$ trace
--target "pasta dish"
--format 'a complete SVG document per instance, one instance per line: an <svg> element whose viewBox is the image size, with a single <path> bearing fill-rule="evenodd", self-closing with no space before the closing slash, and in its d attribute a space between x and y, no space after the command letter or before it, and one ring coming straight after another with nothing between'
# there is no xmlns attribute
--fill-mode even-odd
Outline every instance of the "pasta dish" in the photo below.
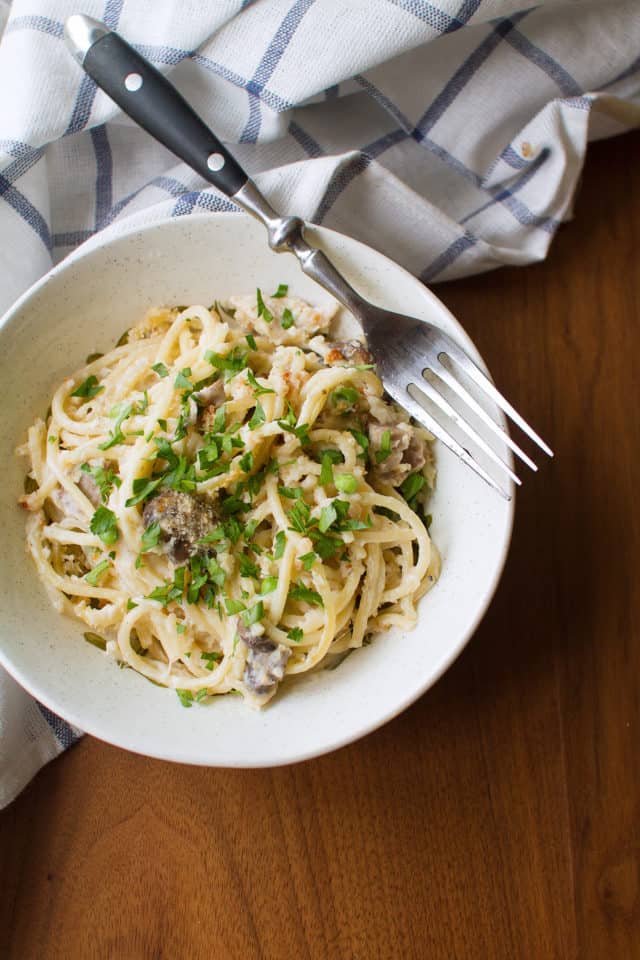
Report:
<svg viewBox="0 0 640 960"><path fill-rule="evenodd" d="M331 316L290 295L282 284L274 293L232 297L221 304L153 309L111 351L88 357L85 366L56 389L46 419L36 419L18 453L29 459L22 505L27 509L27 544L55 609L85 622L85 638L155 683L175 689L185 707L216 694L237 692L255 706L266 704L283 678L336 663L376 633L393 626L409 629L416 623L416 603L438 577L440 558L429 537L426 507L435 476L431 437L385 396L366 348L360 342L329 339Z"/></svg>

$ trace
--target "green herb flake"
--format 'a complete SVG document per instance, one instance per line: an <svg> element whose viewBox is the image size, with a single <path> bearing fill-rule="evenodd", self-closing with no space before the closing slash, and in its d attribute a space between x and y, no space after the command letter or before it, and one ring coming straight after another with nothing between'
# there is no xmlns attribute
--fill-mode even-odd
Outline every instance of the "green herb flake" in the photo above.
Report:
<svg viewBox="0 0 640 960"><path fill-rule="evenodd" d="M192 372L190 367L184 367L178 374L174 382L175 389L181 389L192 390L194 386L188 378L190 377Z"/></svg>
<svg viewBox="0 0 640 960"><path fill-rule="evenodd" d="M341 412L345 412L354 408L358 402L359 398L359 394L356 388L344 386L336 389L330 395L331 402Z"/></svg>
<svg viewBox="0 0 640 960"><path fill-rule="evenodd" d="M255 578L259 576L259 570L257 566L246 554L240 553L237 558L241 577Z"/></svg>
<svg viewBox="0 0 640 960"><path fill-rule="evenodd" d="M289 288L287 284L279 284L276 292L271 295L275 299L287 297Z"/></svg>
<svg viewBox="0 0 640 960"><path fill-rule="evenodd" d="M285 547L286 543L286 535L284 531L280 530L276 535L274 541L274 559L281 559L284 554Z"/></svg>
<svg viewBox="0 0 640 960"><path fill-rule="evenodd" d="M118 444L125 442L125 437L122 431L122 425L126 419L128 419L133 411L133 404L117 404L110 410L110 416L115 418L115 424L109 435L109 439L103 443L99 445L99 449L106 450Z"/></svg>
<svg viewBox="0 0 640 960"><path fill-rule="evenodd" d="M421 490L426 482L424 476L419 473L413 473L406 477L400 486L399 489L406 501L410 504Z"/></svg>
<svg viewBox="0 0 640 960"><path fill-rule="evenodd" d="M104 386L98 385L98 380L96 376L92 374L79 385L75 390L70 393L70 397L77 397L87 399L92 399L104 390Z"/></svg>
<svg viewBox="0 0 640 960"><path fill-rule="evenodd" d="M244 610L240 615L245 626L248 627L260 621L264 615L264 606L262 600L260 600L250 609Z"/></svg>
<svg viewBox="0 0 640 960"><path fill-rule="evenodd" d="M332 458L327 450L322 457L322 465L319 480L320 485L325 486L325 487L331 485L334 481L332 462Z"/></svg>
<svg viewBox="0 0 640 960"><path fill-rule="evenodd" d="M258 383L255 376L249 367L247 370L247 380L254 390L254 395L257 397L266 394L274 394L275 392L273 389L264 387Z"/></svg>
<svg viewBox="0 0 640 960"><path fill-rule="evenodd" d="M246 610L245 604L238 600L231 598L225 598L224 602L227 614L232 615L239 613Z"/></svg>
<svg viewBox="0 0 640 960"><path fill-rule="evenodd" d="M115 513L108 508L102 505L97 508L92 517L90 523L90 530L100 538L105 545L112 546L117 540L119 535Z"/></svg>
<svg viewBox="0 0 640 960"><path fill-rule="evenodd" d="M294 315L289 308L285 308L282 313L281 324L283 330L290 329L294 325L295 321Z"/></svg>
<svg viewBox="0 0 640 960"><path fill-rule="evenodd" d="M239 463L240 468L243 472L248 473L253 469L254 463L254 457L252 451L248 451L240 458Z"/></svg>
<svg viewBox="0 0 640 960"><path fill-rule="evenodd" d="M290 487L283 486L279 486L277 489L280 496L289 499L296 500L301 498L303 493L302 489L299 487L294 488Z"/></svg>
<svg viewBox="0 0 640 960"><path fill-rule="evenodd" d="M346 494L352 494L356 492L358 487L358 483L357 479L353 474L347 473L336 475L335 480L335 485L338 490Z"/></svg>
<svg viewBox="0 0 640 960"><path fill-rule="evenodd" d="M248 344L251 350L256 351L258 350L255 338L251 333L246 336L247 345Z"/></svg>
<svg viewBox="0 0 640 960"><path fill-rule="evenodd" d="M161 362L159 362L153 365L152 365L151 369L161 378L165 378L169 375L169 371L165 364Z"/></svg>
<svg viewBox="0 0 640 960"><path fill-rule="evenodd" d="M278 576L271 576L263 579L261 583L260 594L264 596L269 594L273 592L277 589L278 583Z"/></svg>
<svg viewBox="0 0 640 960"><path fill-rule="evenodd" d="M298 557L298 558L302 564L305 571L309 571L315 562L316 556L315 552L312 551L305 554Z"/></svg>
<svg viewBox="0 0 640 960"><path fill-rule="evenodd" d="M258 317L262 317L267 323L272 323L273 319L273 315L266 306L264 302L261 290L258 288L256 289L257 311Z"/></svg>
<svg viewBox="0 0 640 960"><path fill-rule="evenodd" d="M289 589L289 599L297 600L321 607L325 607L321 595L316 591L304 585L302 582L298 581Z"/></svg>
<svg viewBox="0 0 640 960"><path fill-rule="evenodd" d="M187 689L177 688L176 693L182 706L186 708L190 708L193 704L194 698L192 691Z"/></svg>
<svg viewBox="0 0 640 960"><path fill-rule="evenodd" d="M148 526L143 532L141 540L141 552L144 553L154 549L158 545L161 532L160 522L155 521Z"/></svg>
<svg viewBox="0 0 640 960"><path fill-rule="evenodd" d="M151 494L160 484L165 479L164 475L148 478L137 478L133 480L132 489L133 496L128 498L125 503L125 507L131 507L141 502L151 495Z"/></svg>
<svg viewBox="0 0 640 960"><path fill-rule="evenodd" d="M248 423L249 429L253 431L255 429L266 421L266 416L263 408L259 401L256 401L256 404L254 412Z"/></svg>
<svg viewBox="0 0 640 960"><path fill-rule="evenodd" d="M132 599L133 598L128 598L126 607L127 611L133 610L134 609L138 606Z"/></svg>
<svg viewBox="0 0 640 960"><path fill-rule="evenodd" d="M205 663L205 668L210 671L213 671L215 664L223 659L222 653L217 652L201 652L201 658Z"/></svg>
<svg viewBox="0 0 640 960"><path fill-rule="evenodd" d="M107 646L106 641L103 637L93 632L85 632L83 634L84 640L101 650L106 651Z"/></svg>
<svg viewBox="0 0 640 960"><path fill-rule="evenodd" d="M287 635L288 639L289 639L295 643L298 643L302 641L304 636L303 631L300 627L295 627L288 631Z"/></svg>
<svg viewBox="0 0 640 960"><path fill-rule="evenodd" d="M367 453L369 446L369 440L366 434L358 430L354 429L350 429L349 433L350 432L365 454Z"/></svg>
<svg viewBox="0 0 640 960"><path fill-rule="evenodd" d="M380 463L386 460L391 454L391 431L387 429L381 434L380 447L375 453L375 458L377 463Z"/></svg>
<svg viewBox="0 0 640 960"><path fill-rule="evenodd" d="M93 586L97 586L99 582L107 572L110 566L111 562L109 559L105 558L84 576L84 580Z"/></svg>
<svg viewBox="0 0 640 960"><path fill-rule="evenodd" d="M318 525L318 528L321 533L325 533L337 519L337 512L333 502L326 505L322 508Z"/></svg>
<svg viewBox="0 0 640 960"><path fill-rule="evenodd" d="M91 476L99 489L102 501L105 504L114 486L121 487L121 479L111 469L107 469L99 465L91 466L87 463L83 463L80 468L81 471Z"/></svg>

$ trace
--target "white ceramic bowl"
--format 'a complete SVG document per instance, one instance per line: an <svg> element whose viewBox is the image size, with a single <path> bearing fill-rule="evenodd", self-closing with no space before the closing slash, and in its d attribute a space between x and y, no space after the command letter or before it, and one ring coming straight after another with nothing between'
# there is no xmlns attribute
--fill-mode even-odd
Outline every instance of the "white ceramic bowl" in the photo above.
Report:
<svg viewBox="0 0 640 960"><path fill-rule="evenodd" d="M438 444L438 485L432 504L432 534L443 555L442 578L421 603L418 628L407 634L388 632L347 659L337 670L320 672L283 685L274 702L261 712L254 712L235 697L214 698L212 703L184 710L173 692L154 687L132 671L122 669L82 639L83 626L53 612L24 545L24 515L15 502L22 491L24 464L13 455L34 417L45 412L53 387L97 349L105 351L149 306L166 303L210 303L213 299L287 282L294 293L320 305L329 296L303 275L293 257L271 253L262 227L241 214L177 218L121 236L57 266L17 302L0 325L0 377L3 399L1 442L3 534L0 555L0 661L28 691L63 718L97 737L130 750L171 760L221 766L253 767L283 764L325 753L366 734L403 710L433 684L463 648L489 604L504 564L512 526L513 508ZM355 241L325 229L313 229L313 240L327 250L340 270L373 302L439 324L478 360L477 351L449 312L431 292L397 265Z"/></svg>

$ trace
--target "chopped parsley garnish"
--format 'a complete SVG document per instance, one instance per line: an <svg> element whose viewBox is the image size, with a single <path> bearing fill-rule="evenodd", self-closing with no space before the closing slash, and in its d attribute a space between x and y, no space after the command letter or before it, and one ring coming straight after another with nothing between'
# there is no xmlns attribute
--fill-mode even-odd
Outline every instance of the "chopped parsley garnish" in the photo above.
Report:
<svg viewBox="0 0 640 960"><path fill-rule="evenodd" d="M276 292L272 294L272 298L283 298L287 296L289 288L287 284L279 284Z"/></svg>
<svg viewBox="0 0 640 960"><path fill-rule="evenodd" d="M417 495L422 489L426 481L424 476L420 473L413 473L406 477L400 486L399 489L406 501L411 506Z"/></svg>
<svg viewBox="0 0 640 960"><path fill-rule="evenodd" d="M310 518L310 509L305 500L301 499L295 502L293 509L289 512L289 518L292 529L300 533L306 533Z"/></svg>
<svg viewBox="0 0 640 960"><path fill-rule="evenodd" d="M88 463L84 463L80 466L81 471L91 476L99 489L102 501L105 504L114 486L121 487L121 481L118 475L111 470L98 465L92 467Z"/></svg>
<svg viewBox="0 0 640 960"><path fill-rule="evenodd" d="M257 313L258 317L262 317L267 323L272 323L273 319L273 315L265 305L260 288L257 288L256 292L257 306Z"/></svg>
<svg viewBox="0 0 640 960"><path fill-rule="evenodd" d="M127 499L125 503L125 507L131 507L141 502L148 497L163 481L165 475L161 475L157 477L145 478L137 478L133 480L132 488L133 496Z"/></svg>
<svg viewBox="0 0 640 960"><path fill-rule="evenodd" d="M90 530L100 538L105 545L112 546L117 540L119 535L115 513L108 508L102 505L97 508L92 517L90 523Z"/></svg>
<svg viewBox="0 0 640 960"><path fill-rule="evenodd" d="M286 542L286 536L285 532L281 530L276 535L274 541L274 559L281 559L284 553Z"/></svg>
<svg viewBox="0 0 640 960"><path fill-rule="evenodd" d="M263 579L261 583L260 591L261 595L266 595L271 593L275 591L277 587L278 583L278 576L271 576Z"/></svg>
<svg viewBox="0 0 640 960"><path fill-rule="evenodd" d="M179 699L182 706L188 708L192 706L194 700L194 696L191 690L179 688L177 688L176 693Z"/></svg>
<svg viewBox="0 0 640 960"><path fill-rule="evenodd" d="M252 351L257 351L257 346L255 338L251 333L246 336L247 343Z"/></svg>
<svg viewBox="0 0 640 960"><path fill-rule="evenodd" d="M349 433L350 432L356 441L362 449L363 453L366 454L368 450L369 446L369 440L366 434L358 430L354 429L350 429Z"/></svg>
<svg viewBox="0 0 640 960"><path fill-rule="evenodd" d="M282 329L286 330L290 328L294 325L295 320L293 314L289 308L285 308L282 314L281 323Z"/></svg>
<svg viewBox="0 0 640 960"><path fill-rule="evenodd" d="M289 403L286 417L277 421L279 426L284 430L294 434L298 439L303 447L311 442L308 434L309 424L296 425L296 415L290 403Z"/></svg>
<svg viewBox="0 0 640 960"><path fill-rule="evenodd" d="M223 659L222 654L218 652L201 652L201 659L205 661L206 669L210 671L214 669L215 664Z"/></svg>
<svg viewBox="0 0 640 960"><path fill-rule="evenodd" d="M111 561L107 558L105 558L83 577L91 585L96 586L109 569Z"/></svg>
<svg viewBox="0 0 640 960"><path fill-rule="evenodd" d="M225 598L225 606L227 614L232 615L239 613L246 610L245 604L240 601L236 600L232 598Z"/></svg>
<svg viewBox="0 0 640 960"><path fill-rule="evenodd" d="M379 449L375 452L375 458L377 463L381 463L387 459L391 453L391 431L387 428L381 435L380 445Z"/></svg>
<svg viewBox="0 0 640 960"><path fill-rule="evenodd" d="M144 553L154 549L158 545L161 532L161 528L159 522L155 521L148 526L143 532L141 540L141 552Z"/></svg>
<svg viewBox="0 0 640 960"><path fill-rule="evenodd" d="M259 570L257 566L246 554L240 553L237 558L241 577L253 577L257 578L259 575Z"/></svg>
<svg viewBox="0 0 640 960"><path fill-rule="evenodd" d="M181 635L185 633L186 631L186 624L182 623L177 623L176 626L176 630L177 634Z"/></svg>
<svg viewBox="0 0 640 960"><path fill-rule="evenodd" d="M337 489L346 494L351 494L356 492L358 486L358 482L355 476L349 473L344 473L336 476L335 479L335 485Z"/></svg>
<svg viewBox="0 0 640 960"><path fill-rule="evenodd" d="M290 499L296 500L301 498L303 493L300 487L295 488L283 486L279 486L277 489L280 496Z"/></svg>
<svg viewBox="0 0 640 960"><path fill-rule="evenodd" d="M289 589L289 598L309 603L309 604L324 607L324 604L321 595L316 591L307 587L302 582L298 581Z"/></svg>
<svg viewBox="0 0 640 960"><path fill-rule="evenodd" d="M125 442L125 437L121 428L125 420L129 418L133 411L133 404L117 404L110 410L110 416L115 418L115 424L109 435L109 439L103 443L99 445L99 449L106 450L118 444Z"/></svg>
<svg viewBox="0 0 640 960"><path fill-rule="evenodd" d="M253 469L254 463L254 457L252 451L248 451L240 458L239 463L240 468L243 472L248 473Z"/></svg>
<svg viewBox="0 0 640 960"><path fill-rule="evenodd" d="M338 412L347 412L351 410L356 406L359 399L359 394L356 388L344 386L336 389L330 394L331 402L338 410Z"/></svg>
<svg viewBox="0 0 640 960"><path fill-rule="evenodd" d="M178 374L174 382L175 389L181 389L192 390L194 386L188 378L190 377L192 372L190 367L184 367Z"/></svg>
<svg viewBox="0 0 640 960"><path fill-rule="evenodd" d="M169 374L168 369L163 362L159 362L151 366L152 370L157 373L160 378L166 378Z"/></svg>
<svg viewBox="0 0 640 960"><path fill-rule="evenodd" d="M263 408L259 401L257 401L254 412L248 424L250 430L254 430L266 421L266 416Z"/></svg>
<svg viewBox="0 0 640 960"><path fill-rule="evenodd" d="M86 641L101 650L106 652L106 640L101 636L93 632L84 632L83 636Z"/></svg>
<svg viewBox="0 0 640 960"><path fill-rule="evenodd" d="M262 600L260 600L250 609L244 610L240 615L245 626L248 627L260 621L264 615L264 608Z"/></svg>
<svg viewBox="0 0 640 960"><path fill-rule="evenodd" d="M318 525L320 532L323 533L327 531L337 519L337 512L332 502L322 508Z"/></svg>
<svg viewBox="0 0 640 960"><path fill-rule="evenodd" d="M246 368L247 365L246 360L247 354L236 346L226 355L219 354L209 350L205 354L205 359L215 368L223 372L225 381L232 379L237 373Z"/></svg>
<svg viewBox="0 0 640 960"><path fill-rule="evenodd" d="M79 385L75 390L70 393L70 397L76 397L88 399L92 399L97 395L104 390L104 386L98 384L98 380L96 376L92 374Z"/></svg>
<svg viewBox="0 0 640 960"><path fill-rule="evenodd" d="M298 557L298 559L302 562L303 568L307 571L309 571L315 562L316 556L315 552L312 551Z"/></svg>
<svg viewBox="0 0 640 960"><path fill-rule="evenodd" d="M333 461L330 455L331 451L324 451L322 457L322 465L319 480L320 485L327 486L334 482L333 468L332 465Z"/></svg>
<svg viewBox="0 0 640 960"><path fill-rule="evenodd" d="M172 602L181 600L183 595L185 582L185 567L178 567L175 571L173 583L166 581L163 585L156 588L145 598L159 601L163 607Z"/></svg>
<svg viewBox="0 0 640 960"><path fill-rule="evenodd" d="M295 627L288 631L287 635L288 639L292 640L293 642L298 643L302 640L304 636L303 631L300 627Z"/></svg>
<svg viewBox="0 0 640 960"><path fill-rule="evenodd" d="M247 379L254 390L254 395L257 397L266 394L272 394L276 392L273 389L264 387L259 384L250 368L247 368Z"/></svg>

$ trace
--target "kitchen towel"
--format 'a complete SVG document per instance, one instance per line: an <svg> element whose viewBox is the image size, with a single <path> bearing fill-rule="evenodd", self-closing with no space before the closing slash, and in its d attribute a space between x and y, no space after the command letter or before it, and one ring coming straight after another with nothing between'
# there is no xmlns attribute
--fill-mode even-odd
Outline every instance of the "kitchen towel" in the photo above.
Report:
<svg viewBox="0 0 640 960"><path fill-rule="evenodd" d="M277 209L335 228L379 249L428 283L543 259L559 223L568 218L588 139L616 134L640 123L640 16L637 0L554 0L526 5L519 0L220 0L211 4L187 0L0 0L0 311L52 266L79 246L160 218L234 209L232 204L125 118L69 55L63 39L64 20L78 11L106 22L167 74L235 154ZM0 667L0 806L7 804L38 768L81 735L28 697Z"/></svg>

